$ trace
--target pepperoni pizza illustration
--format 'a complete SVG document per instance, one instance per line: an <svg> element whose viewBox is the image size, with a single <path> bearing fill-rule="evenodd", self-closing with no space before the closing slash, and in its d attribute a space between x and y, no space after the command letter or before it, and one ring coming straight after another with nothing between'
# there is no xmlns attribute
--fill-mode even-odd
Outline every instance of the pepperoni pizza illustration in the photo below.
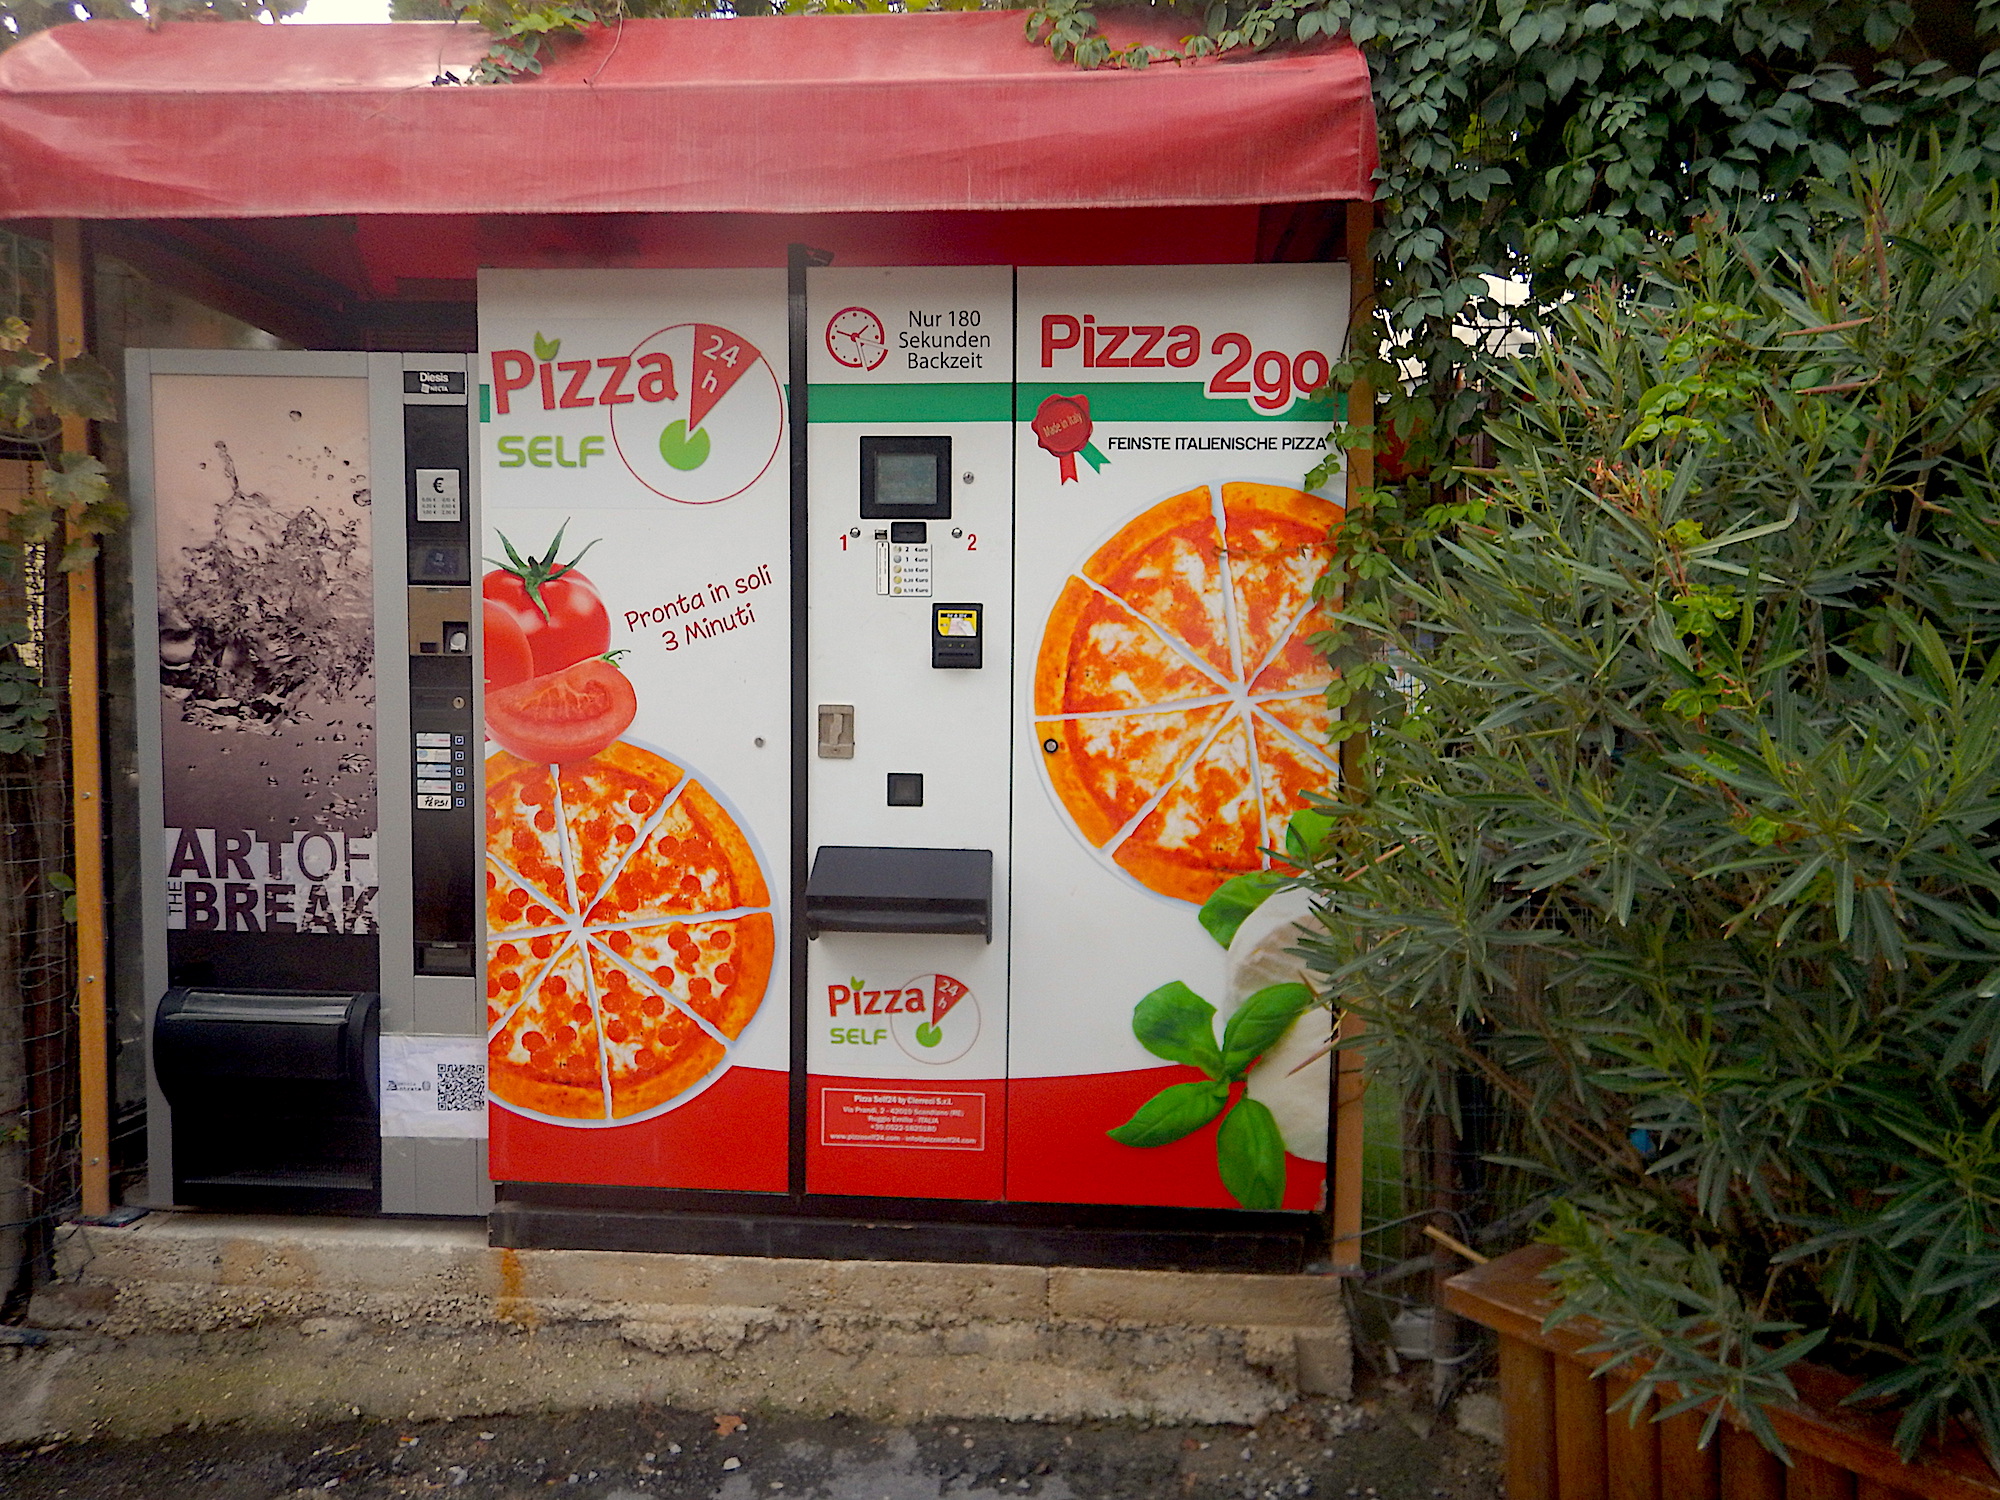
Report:
<svg viewBox="0 0 2000 1500"><path fill-rule="evenodd" d="M1280 484L1229 482L1172 495L1126 523L1066 581L1044 627L1036 667L1033 726L1049 787L1080 839L1111 866L1158 894L1199 904L1228 878L1267 867L1304 792L1332 786L1338 763L1327 741L1329 669L1309 640L1332 623L1312 593L1330 558L1330 532L1343 512L1332 502Z"/></svg>
<svg viewBox="0 0 2000 1500"><path fill-rule="evenodd" d="M761 1005L771 977L776 938L770 893L752 845L725 807L688 771L652 751L622 740L581 762L552 767L496 750L487 762L489 983L489 1087L496 1100L519 1112L577 1126L623 1124L673 1108L725 1071L733 1046Z"/></svg>

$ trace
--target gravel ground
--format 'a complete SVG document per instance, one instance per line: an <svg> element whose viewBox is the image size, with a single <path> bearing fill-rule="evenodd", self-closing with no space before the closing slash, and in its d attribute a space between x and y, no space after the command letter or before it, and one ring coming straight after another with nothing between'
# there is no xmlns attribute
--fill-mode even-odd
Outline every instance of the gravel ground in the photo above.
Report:
<svg viewBox="0 0 2000 1500"><path fill-rule="evenodd" d="M183 1432L145 1443L79 1442L0 1451L0 1491L13 1500L281 1500L327 1495L366 1500L450 1491L471 1500L557 1495L584 1500L681 1500L941 1500L945 1497L1039 1496L1046 1500L1274 1500L1311 1496L1385 1500L1499 1500L1498 1450L1481 1439L1429 1421L1389 1389L1349 1405L1309 1400L1254 1427L1154 1427L1128 1423L1041 1424L988 1421L903 1425L641 1408L543 1416L503 1416L403 1425L367 1421L284 1430L221 1428Z"/></svg>

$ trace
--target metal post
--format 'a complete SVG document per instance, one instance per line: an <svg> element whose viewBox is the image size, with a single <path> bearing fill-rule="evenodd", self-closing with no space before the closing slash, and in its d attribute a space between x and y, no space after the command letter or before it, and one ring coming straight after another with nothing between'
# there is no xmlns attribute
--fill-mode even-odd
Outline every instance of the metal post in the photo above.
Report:
<svg viewBox="0 0 2000 1500"><path fill-rule="evenodd" d="M1331 1241L1329 1260L1337 1273L1358 1274L1361 1262L1365 1082L1354 1046L1363 1024L1351 1014L1341 1017L1333 1080L1335 1093L1329 1193ZM1346 246L1350 275L1349 356L1366 340L1375 302L1373 266L1368 246L1373 224L1372 203L1353 202L1346 204ZM1350 449L1346 456L1346 494L1350 502L1356 493L1375 485L1373 447ZM1371 382L1357 379L1348 392L1348 422L1373 425L1375 396ZM1344 786L1355 787L1359 781L1361 740L1358 736L1341 741L1340 764Z"/></svg>
<svg viewBox="0 0 2000 1500"><path fill-rule="evenodd" d="M795 1198L806 1191L808 1109L806 976L807 958L804 892L809 871L808 778L815 731L808 679L808 503L809 371L807 313L807 269L832 263L833 253L791 243L787 254L788 394L790 489L790 563L792 756L790 938L790 1076L788 1150L788 1186Z"/></svg>

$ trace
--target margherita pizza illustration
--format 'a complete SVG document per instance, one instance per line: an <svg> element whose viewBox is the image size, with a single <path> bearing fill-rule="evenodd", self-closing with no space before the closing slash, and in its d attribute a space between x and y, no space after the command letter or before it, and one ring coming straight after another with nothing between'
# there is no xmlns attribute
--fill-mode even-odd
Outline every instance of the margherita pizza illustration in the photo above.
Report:
<svg viewBox="0 0 2000 1500"><path fill-rule="evenodd" d="M1124 873L1158 894L1199 903L1232 876L1265 868L1304 792L1328 788L1337 777L1337 759L1327 742L1329 669L1309 640L1331 622L1312 594L1330 559L1330 530L1343 514L1337 505L1294 488L1266 483L1232 482L1187 491L1154 505L1119 529L1066 582L1045 626L1037 662L1033 704L1040 759L1055 797L1086 844Z"/></svg>
<svg viewBox="0 0 2000 1500"><path fill-rule="evenodd" d="M670 1107L726 1069L732 1047L762 1003L771 975L775 943L771 896L751 844L723 805L687 771L651 751L621 740L583 761L554 767L496 751L487 761L489 981L489 1086L496 1100L519 1111L569 1124L623 1124Z"/></svg>

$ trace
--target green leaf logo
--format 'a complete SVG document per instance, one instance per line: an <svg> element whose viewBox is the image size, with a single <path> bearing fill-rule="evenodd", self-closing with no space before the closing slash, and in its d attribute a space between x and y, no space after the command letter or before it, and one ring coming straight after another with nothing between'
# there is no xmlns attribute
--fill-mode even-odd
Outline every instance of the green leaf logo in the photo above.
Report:
<svg viewBox="0 0 2000 1500"><path fill-rule="evenodd" d="M1106 1132L1111 1139L1123 1145L1145 1148L1168 1144L1209 1123L1226 1105L1230 1088L1226 1082L1207 1079L1167 1086L1142 1105L1128 1121Z"/></svg>
<svg viewBox="0 0 2000 1500"><path fill-rule="evenodd" d="M533 343L537 359L543 362L550 362L555 360L560 351L561 339L547 340L537 331L534 336Z"/></svg>
<svg viewBox="0 0 2000 1500"><path fill-rule="evenodd" d="M926 1048L934 1048L942 1041L942 1030L935 1024L927 1022L918 1025L915 1029L915 1038L920 1045Z"/></svg>
<svg viewBox="0 0 2000 1500"><path fill-rule="evenodd" d="M1218 887L1199 910L1198 919L1204 929L1223 947L1227 948L1242 924L1261 904L1284 885L1284 877L1273 872L1259 871L1231 878Z"/></svg>
<svg viewBox="0 0 2000 1500"><path fill-rule="evenodd" d="M1285 1185L1285 1152L1281 1134L1269 1109L1257 1100L1241 1098L1224 1120L1217 1137L1218 1169L1225 1187L1244 1209L1278 1209L1282 1204Z"/></svg>
<svg viewBox="0 0 2000 1500"><path fill-rule="evenodd" d="M1222 1048L1222 1077L1232 1080L1241 1078L1261 1055L1283 1037L1300 1015L1318 1002L1305 984L1289 983L1266 987L1249 996L1226 1023Z"/></svg>
<svg viewBox="0 0 2000 1500"><path fill-rule="evenodd" d="M705 429L698 429L690 435L683 420L676 420L663 431L659 443L660 455L671 466L684 472L699 468L710 455L711 447L709 435Z"/></svg>
<svg viewBox="0 0 2000 1500"><path fill-rule="evenodd" d="M1151 1053L1167 1060L1197 1067L1212 1078L1221 1076L1222 1060L1213 1033L1214 1007L1177 980L1152 991L1140 1001L1134 1012L1133 1029L1137 1040Z"/></svg>
<svg viewBox="0 0 2000 1500"><path fill-rule="evenodd" d="M1136 1007L1132 1026L1136 1037L1154 1055L1200 1069L1207 1078L1167 1086L1139 1107L1129 1120L1105 1133L1122 1145L1145 1148L1172 1143L1211 1123L1228 1106L1231 1089L1304 1012L1319 1003L1309 986L1297 983L1271 985L1249 996L1228 1020L1219 1049L1213 1034L1214 1007L1177 980L1150 993ZM1273 1210L1281 1205L1285 1188L1285 1147L1274 1118L1265 1104L1244 1096L1224 1116L1216 1137L1217 1170L1224 1186L1241 1207ZM1244 913L1269 894L1245 885L1236 906ZM1232 935L1243 916L1236 910L1224 918Z"/></svg>

